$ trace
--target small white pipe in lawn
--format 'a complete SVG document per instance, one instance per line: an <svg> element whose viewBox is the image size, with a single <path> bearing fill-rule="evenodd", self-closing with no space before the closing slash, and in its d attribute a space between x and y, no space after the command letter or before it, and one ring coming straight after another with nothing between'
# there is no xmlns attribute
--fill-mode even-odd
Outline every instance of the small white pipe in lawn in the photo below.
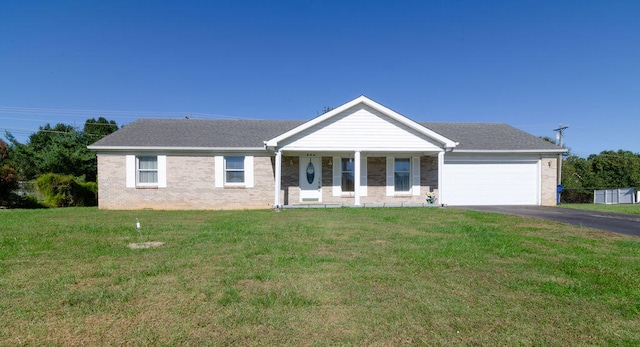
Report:
<svg viewBox="0 0 640 347"><path fill-rule="evenodd" d="M138 232L140 235L141 236L142 236L141 229L141 225L138 218L136 218L136 228Z"/></svg>

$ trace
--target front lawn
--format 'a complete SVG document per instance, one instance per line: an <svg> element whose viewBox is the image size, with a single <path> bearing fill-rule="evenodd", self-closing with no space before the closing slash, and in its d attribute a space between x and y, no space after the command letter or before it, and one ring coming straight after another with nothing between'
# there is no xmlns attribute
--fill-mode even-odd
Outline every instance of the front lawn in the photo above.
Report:
<svg viewBox="0 0 640 347"><path fill-rule="evenodd" d="M398 345L640 345L640 239L546 221L456 209L427 208L254 211L101 211L91 207L41 210L0 210L0 345L42 344L59 345ZM127 244L158 240L165 245L147 249L129 249ZM136 229L136 218L141 222L141 236Z"/></svg>
<svg viewBox="0 0 640 347"><path fill-rule="evenodd" d="M633 214L640 214L640 204L562 204L557 206L562 207L587 210L599 211L620 213Z"/></svg>

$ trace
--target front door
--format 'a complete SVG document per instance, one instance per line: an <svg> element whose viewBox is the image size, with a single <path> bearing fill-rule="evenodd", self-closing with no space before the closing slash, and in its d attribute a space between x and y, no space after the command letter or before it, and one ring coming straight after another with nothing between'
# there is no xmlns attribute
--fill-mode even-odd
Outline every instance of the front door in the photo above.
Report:
<svg viewBox="0 0 640 347"><path fill-rule="evenodd" d="M321 184L322 180L321 175L322 172L321 167L321 157L309 157L300 157L299 183L300 189L300 202L321 202L322 200Z"/></svg>

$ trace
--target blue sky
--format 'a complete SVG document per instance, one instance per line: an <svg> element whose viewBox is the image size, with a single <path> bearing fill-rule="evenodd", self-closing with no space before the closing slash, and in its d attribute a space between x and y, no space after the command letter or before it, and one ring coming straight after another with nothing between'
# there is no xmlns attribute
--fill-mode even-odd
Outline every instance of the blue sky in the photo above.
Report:
<svg viewBox="0 0 640 347"><path fill-rule="evenodd" d="M585 156L605 150L625 149L640 153L640 1L301 1L24 1L4 0L0 5L0 131L8 130L22 140L46 123L84 124L85 119L102 115L123 125L141 117L184 117L190 114L195 118L304 119L316 117L325 106L335 107L363 94L416 121L504 122L538 136L554 137L560 123L568 125L564 140L576 155Z"/></svg>

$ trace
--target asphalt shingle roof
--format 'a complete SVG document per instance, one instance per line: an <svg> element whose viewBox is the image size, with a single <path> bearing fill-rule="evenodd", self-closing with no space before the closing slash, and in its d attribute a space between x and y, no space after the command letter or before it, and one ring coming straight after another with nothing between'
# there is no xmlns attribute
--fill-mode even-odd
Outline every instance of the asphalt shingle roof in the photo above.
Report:
<svg viewBox="0 0 640 347"><path fill-rule="evenodd" d="M306 122L291 120L208 120L186 119L140 119L123 127L119 130L94 143L91 147L165 147L238 148L263 147L265 141L276 137ZM419 124L458 143L457 150L560 150L560 147L504 123L467 123L445 122L420 122Z"/></svg>
<svg viewBox="0 0 640 347"><path fill-rule="evenodd" d="M452 122L419 122L419 124L452 140L459 143L456 147L456 150L562 150L559 146L504 123L474 123Z"/></svg>
<svg viewBox="0 0 640 347"><path fill-rule="evenodd" d="M263 147L266 140L273 138L305 122L304 121L250 120L208 120L186 119L140 119L132 123L126 125L116 132L111 134L96 142L91 146L153 147L199 147L210 148Z"/></svg>

